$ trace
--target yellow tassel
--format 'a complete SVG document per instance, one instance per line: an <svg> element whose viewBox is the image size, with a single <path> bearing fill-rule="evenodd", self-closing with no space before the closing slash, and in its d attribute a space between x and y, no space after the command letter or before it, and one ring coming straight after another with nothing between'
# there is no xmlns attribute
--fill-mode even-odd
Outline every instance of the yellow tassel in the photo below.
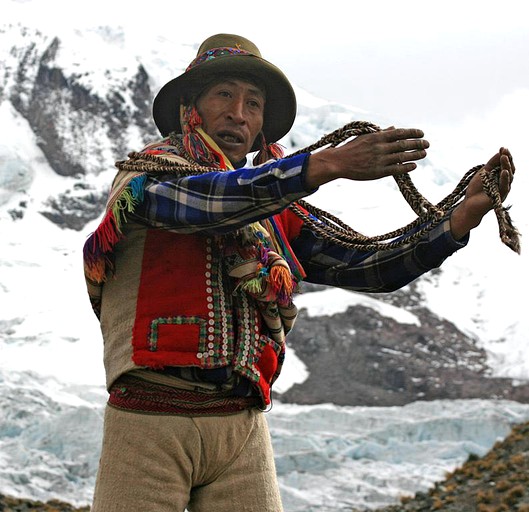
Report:
<svg viewBox="0 0 529 512"><path fill-rule="evenodd" d="M262 233L267 239L269 236L269 234L267 230L259 222L255 222L251 224L250 225L250 226L253 232L256 233Z"/></svg>

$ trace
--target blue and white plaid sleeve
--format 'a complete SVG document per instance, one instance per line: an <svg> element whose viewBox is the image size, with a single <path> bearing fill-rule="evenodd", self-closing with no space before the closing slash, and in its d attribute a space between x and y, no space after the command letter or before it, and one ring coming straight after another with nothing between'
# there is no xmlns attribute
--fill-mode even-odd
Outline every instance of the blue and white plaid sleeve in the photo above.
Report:
<svg viewBox="0 0 529 512"><path fill-rule="evenodd" d="M292 242L292 248L307 274L306 281L319 284L329 285L362 292L389 292L401 288L425 273L440 266L444 260L468 243L468 236L458 242L451 234L449 215L442 222L424 235L418 242L407 244L392 250L364 251L348 249L323 239L308 228L303 227L298 238Z"/></svg>
<svg viewBox="0 0 529 512"><path fill-rule="evenodd" d="M255 168L243 168L230 171L221 171L198 175L182 177L167 176L157 178L149 175L144 190L144 200L136 208L134 214L154 227L166 227L183 234L200 232L221 233L234 230L255 221L269 217L281 211L294 201L302 198L313 192L307 190L304 181L305 167L309 154L302 154L297 156L267 163Z"/></svg>

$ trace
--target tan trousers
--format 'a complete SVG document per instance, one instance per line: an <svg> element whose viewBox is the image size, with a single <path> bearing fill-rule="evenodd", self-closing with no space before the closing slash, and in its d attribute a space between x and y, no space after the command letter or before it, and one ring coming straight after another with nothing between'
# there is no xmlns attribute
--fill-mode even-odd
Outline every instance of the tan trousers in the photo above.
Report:
<svg viewBox="0 0 529 512"><path fill-rule="evenodd" d="M106 406L103 445L93 504L91 512L183 512L186 508L190 512L282 512L282 508L277 481L270 437L264 413L254 409L227 416L195 417L144 414L124 411Z"/></svg>

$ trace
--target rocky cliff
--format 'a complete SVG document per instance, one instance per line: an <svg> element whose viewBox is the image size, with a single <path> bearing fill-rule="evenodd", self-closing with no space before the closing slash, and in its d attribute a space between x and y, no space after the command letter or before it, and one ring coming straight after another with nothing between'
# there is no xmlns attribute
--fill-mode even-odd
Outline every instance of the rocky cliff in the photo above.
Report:
<svg viewBox="0 0 529 512"><path fill-rule="evenodd" d="M49 198L42 206L41 213L54 223L64 228L80 230L90 221L99 216L106 200L106 191L96 183L97 175L109 169L113 162L125 156L129 150L155 137L155 129L150 120L150 109L152 97L148 76L141 63L128 72L116 73L108 69L86 68L81 65L82 55L67 55L71 51L61 39L21 26L0 27L0 45L6 56L0 60L0 102L6 102L27 122L47 163L57 175L73 179L65 180L65 188ZM25 205L21 204L11 212L14 219L23 217ZM106 80L111 87L101 89L96 85ZM15 41L10 46L5 40Z"/></svg>
<svg viewBox="0 0 529 512"><path fill-rule="evenodd" d="M493 377L487 362L487 355L477 340L462 332L450 321L438 317L425 307L426 300L421 295L416 284L412 284L405 289L389 294L378 294L377 298L414 314L420 321L420 325L400 323L364 306L352 306L346 312L327 316L309 316L302 308L297 325L289 337L289 345L306 365L310 376L301 384L296 384L278 397L283 401L304 404L330 402L340 405L386 406L401 405L419 400L482 398L510 399L526 403L529 399L529 384L516 382L511 379ZM308 285L306 289L314 291L321 288ZM436 271L428 278L435 279Z"/></svg>

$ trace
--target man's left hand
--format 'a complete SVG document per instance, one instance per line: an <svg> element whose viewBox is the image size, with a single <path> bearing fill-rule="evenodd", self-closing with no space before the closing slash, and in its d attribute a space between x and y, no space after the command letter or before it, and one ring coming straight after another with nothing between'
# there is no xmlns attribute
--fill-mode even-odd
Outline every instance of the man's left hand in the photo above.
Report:
<svg viewBox="0 0 529 512"><path fill-rule="evenodd" d="M467 235L472 229L479 225L485 214L491 210L493 206L490 197L484 192L480 173L476 173L468 185L465 197L461 204L454 209L451 216L451 230L452 234L457 241ZM512 181L514 176L515 168L510 151L506 148L500 148L499 152L494 155L484 166L484 171L489 171L499 166L500 168L499 183L499 190L502 200L505 200L510 191Z"/></svg>

